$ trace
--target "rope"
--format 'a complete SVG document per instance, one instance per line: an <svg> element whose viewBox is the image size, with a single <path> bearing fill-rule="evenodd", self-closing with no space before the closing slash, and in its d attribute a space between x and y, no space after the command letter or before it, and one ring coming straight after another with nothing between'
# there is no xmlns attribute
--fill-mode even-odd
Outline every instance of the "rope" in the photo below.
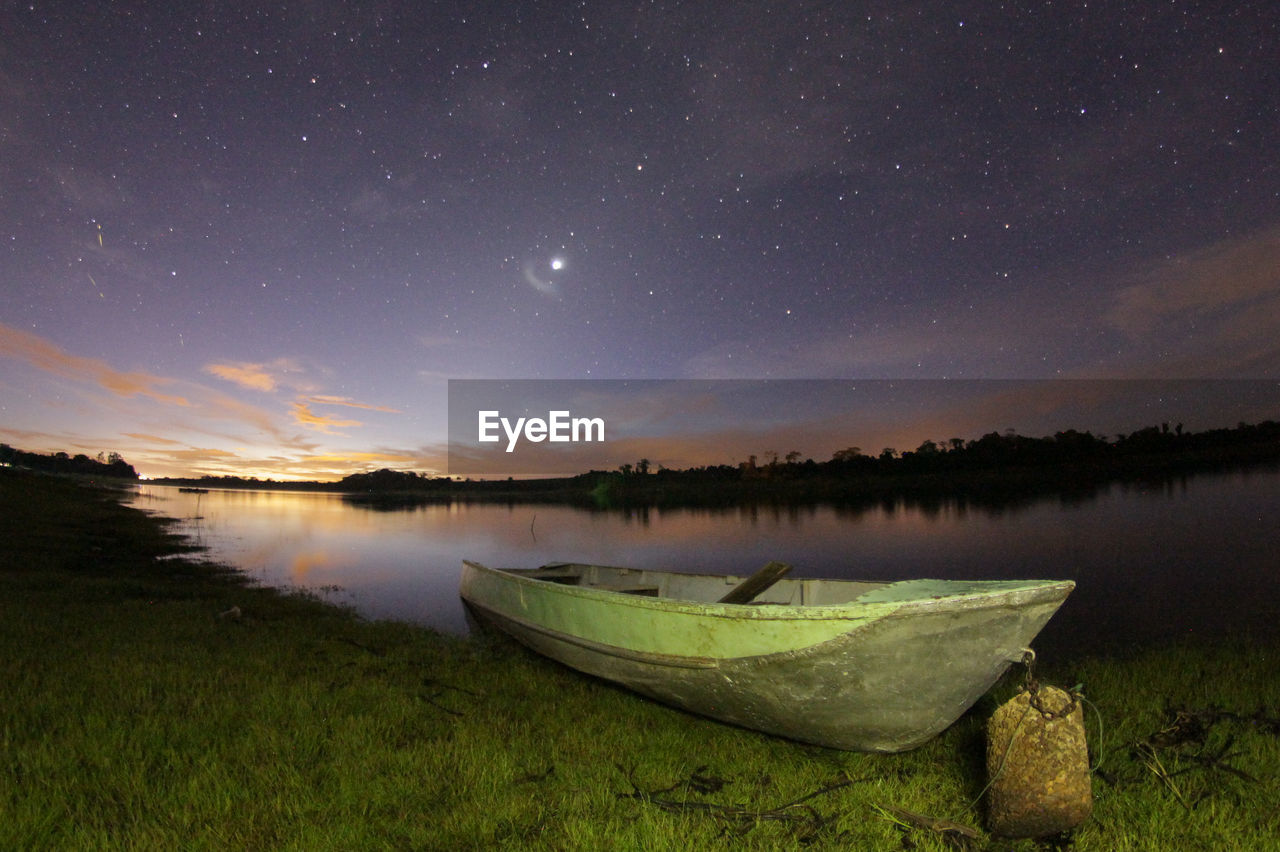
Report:
<svg viewBox="0 0 1280 852"><path fill-rule="evenodd" d="M1020 717L1018 723L1010 737L1002 756L1000 764L996 772L992 774L986 785L982 788L973 800L966 806L966 810L974 809L994 783L1003 773L1009 754L1025 720L1032 708L1029 704Z"/></svg>
<svg viewBox="0 0 1280 852"><path fill-rule="evenodd" d="M1078 686L1071 694L1078 695L1080 701L1087 705L1092 710L1097 721L1097 737L1096 762L1089 769L1091 775L1097 772L1101 768L1103 755L1102 741L1104 733L1104 721L1103 716L1097 705L1090 701L1081 694L1077 693Z"/></svg>

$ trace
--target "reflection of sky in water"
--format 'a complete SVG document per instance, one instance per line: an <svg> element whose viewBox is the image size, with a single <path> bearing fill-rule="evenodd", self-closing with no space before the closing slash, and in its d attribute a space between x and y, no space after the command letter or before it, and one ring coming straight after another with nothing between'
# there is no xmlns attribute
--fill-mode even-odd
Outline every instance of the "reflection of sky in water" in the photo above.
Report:
<svg viewBox="0 0 1280 852"><path fill-rule="evenodd" d="M1090 642L1174 632L1213 632L1274 621L1280 580L1272 567L1280 541L1271 513L1280 502L1280 473L1271 471L1187 479L1170 486L1113 486L1092 499L1072 504L1053 499L999 512L945 505L929 512L914 506L847 511L826 507L590 512L559 506L452 505L382 513L351 507L333 494L221 491L196 496L157 486L140 486L137 505L183 521L177 529L210 548L209 558L237 566L264 583L317 590L330 600L352 604L367 617L403 619L461 634L466 628L457 593L458 570L464 558L502 567L530 567L547 562L569 560L714 573L748 573L773 558L792 563L797 575L882 579L928 576L980 578L1059 577L1076 579L1080 587L1045 633Z"/></svg>

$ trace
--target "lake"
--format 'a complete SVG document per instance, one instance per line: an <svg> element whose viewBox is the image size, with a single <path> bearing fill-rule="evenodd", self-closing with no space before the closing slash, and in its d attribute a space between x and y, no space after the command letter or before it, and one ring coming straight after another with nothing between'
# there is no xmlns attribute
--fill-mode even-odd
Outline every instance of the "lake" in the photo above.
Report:
<svg viewBox="0 0 1280 852"><path fill-rule="evenodd" d="M599 511L548 505L450 504L383 512L351 506L336 493L218 490L192 495L168 486L138 485L133 505L178 520L175 529L208 549L208 559L235 566L264 584L309 589L325 599L351 606L368 618L403 620L462 635L468 629L456 588L463 558L498 567L531 567L555 560L743 575L774 559L792 563L795 575L890 580L924 576L969 579L1070 578L1079 587L1036 642L1038 648L1104 651L1180 636L1215 636L1242 630L1273 631L1280 612L1280 529L1275 516L1280 500L1280 470L1274 467L1106 486L1084 496L1056 497L997 507L979 507L952 500L925 506L899 501L854 510L831 506Z"/></svg>

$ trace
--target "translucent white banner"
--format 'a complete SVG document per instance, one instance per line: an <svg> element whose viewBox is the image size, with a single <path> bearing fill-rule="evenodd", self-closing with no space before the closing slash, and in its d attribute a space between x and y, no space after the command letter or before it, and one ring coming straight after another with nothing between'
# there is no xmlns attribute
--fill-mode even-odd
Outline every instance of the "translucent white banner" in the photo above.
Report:
<svg viewBox="0 0 1280 852"><path fill-rule="evenodd" d="M454 380L449 382L449 474L457 476L559 476L629 467L649 470L806 460L827 461L838 454L895 455L931 446L947 450L990 434L1042 437L1073 431L1111 440L1146 429L1175 435L1280 419L1280 382L1250 380L716 380Z"/></svg>

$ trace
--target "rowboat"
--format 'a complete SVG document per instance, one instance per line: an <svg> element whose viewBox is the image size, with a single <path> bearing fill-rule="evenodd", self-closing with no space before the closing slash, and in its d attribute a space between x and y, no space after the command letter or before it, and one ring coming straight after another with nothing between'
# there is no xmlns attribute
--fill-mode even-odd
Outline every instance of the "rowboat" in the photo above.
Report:
<svg viewBox="0 0 1280 852"><path fill-rule="evenodd" d="M916 748L949 726L982 696L1027 647L1075 586L1070 580L966 581L925 579L885 582L782 578L790 566L774 562L750 577L694 574L559 562L532 569L495 569L464 560L459 593L477 619L500 629L535 651L578 670L613 681L658 701L718 720L804 742L846 750L893 752Z"/></svg>

